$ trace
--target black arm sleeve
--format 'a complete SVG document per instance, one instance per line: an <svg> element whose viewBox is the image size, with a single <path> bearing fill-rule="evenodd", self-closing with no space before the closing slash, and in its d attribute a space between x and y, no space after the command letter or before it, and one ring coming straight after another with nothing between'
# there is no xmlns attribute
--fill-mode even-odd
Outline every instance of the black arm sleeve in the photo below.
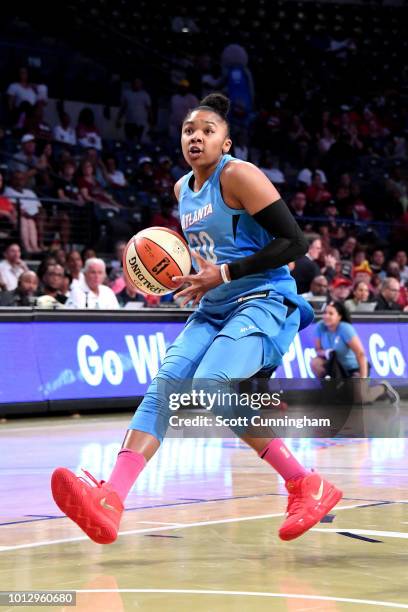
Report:
<svg viewBox="0 0 408 612"><path fill-rule="evenodd" d="M271 242L254 254L234 261L228 264L231 281L244 276L283 266L305 254L308 248L308 243L286 204L284 200L280 199L253 215L254 219L265 229L275 237Z"/></svg>

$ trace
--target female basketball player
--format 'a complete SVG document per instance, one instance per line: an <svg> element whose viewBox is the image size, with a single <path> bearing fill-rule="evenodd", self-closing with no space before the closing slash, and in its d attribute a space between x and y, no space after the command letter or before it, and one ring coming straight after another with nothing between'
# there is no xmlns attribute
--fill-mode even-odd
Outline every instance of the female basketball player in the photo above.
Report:
<svg viewBox="0 0 408 612"><path fill-rule="evenodd" d="M259 169L250 163L240 161L227 154L232 146L227 118L229 102L222 94L211 94L189 113L183 122L181 140L183 155L193 170L178 181L175 187L184 233L192 250L197 274L175 278L190 284L179 293L186 303L192 300L200 305L189 318L183 331L168 349L163 363L132 420L109 482L98 482L87 473L94 483L94 487L65 468L55 470L52 477L52 492L57 505L97 543L110 543L116 539L125 498L146 463L158 449L167 429L170 411L162 383L180 387L186 379L210 381L216 385L250 377L262 370L272 370L278 366L298 330L309 324L313 317L311 308L296 292L296 286L286 265L306 252L307 243L300 229L276 189ZM283 540L295 539L316 524L341 498L342 492L315 473L307 473L280 439L253 437L245 431L240 436L284 478L289 495L286 519L278 533Z"/></svg>

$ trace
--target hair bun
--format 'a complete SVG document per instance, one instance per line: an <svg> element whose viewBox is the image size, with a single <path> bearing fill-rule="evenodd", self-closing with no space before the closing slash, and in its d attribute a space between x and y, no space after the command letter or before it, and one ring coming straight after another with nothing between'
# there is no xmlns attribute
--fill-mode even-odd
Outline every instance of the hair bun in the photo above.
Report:
<svg viewBox="0 0 408 612"><path fill-rule="evenodd" d="M211 93L201 100L200 106L204 106L208 107L212 109L222 117L226 118L230 108L230 102L228 98L224 94L220 93Z"/></svg>

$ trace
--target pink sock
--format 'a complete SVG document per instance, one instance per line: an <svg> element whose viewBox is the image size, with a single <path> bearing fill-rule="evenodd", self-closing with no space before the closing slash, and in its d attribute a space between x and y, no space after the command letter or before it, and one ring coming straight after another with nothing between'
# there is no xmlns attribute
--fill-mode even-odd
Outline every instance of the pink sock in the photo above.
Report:
<svg viewBox="0 0 408 612"><path fill-rule="evenodd" d="M107 483L116 491L122 502L125 500L129 492L141 471L142 471L146 464L146 460L142 454L128 449L123 449L118 454L117 460L111 475Z"/></svg>
<svg viewBox="0 0 408 612"><path fill-rule="evenodd" d="M305 476L308 472L296 459L281 439L277 438L270 440L266 447L259 453L259 456L266 461L283 477L285 481Z"/></svg>

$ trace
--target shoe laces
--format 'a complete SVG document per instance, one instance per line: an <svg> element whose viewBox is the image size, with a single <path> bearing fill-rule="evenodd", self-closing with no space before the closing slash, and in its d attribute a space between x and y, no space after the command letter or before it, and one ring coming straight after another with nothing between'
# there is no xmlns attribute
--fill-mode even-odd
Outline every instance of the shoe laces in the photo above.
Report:
<svg viewBox="0 0 408 612"><path fill-rule="evenodd" d="M299 486L301 478L297 481L294 482L294 490L289 493L286 512L288 516L291 516L302 510L303 502L302 490L300 486Z"/></svg>
<svg viewBox="0 0 408 612"><path fill-rule="evenodd" d="M290 494L288 500L286 512L288 516L291 516L301 511L302 507L302 498L300 495L294 494Z"/></svg>
<svg viewBox="0 0 408 612"><path fill-rule="evenodd" d="M89 480L97 486L95 487L101 488L104 481L99 481L88 471L82 468L81 468L84 473ZM84 477L80 476L79 475L79 479L83 480L86 484L90 486L90 483Z"/></svg>

